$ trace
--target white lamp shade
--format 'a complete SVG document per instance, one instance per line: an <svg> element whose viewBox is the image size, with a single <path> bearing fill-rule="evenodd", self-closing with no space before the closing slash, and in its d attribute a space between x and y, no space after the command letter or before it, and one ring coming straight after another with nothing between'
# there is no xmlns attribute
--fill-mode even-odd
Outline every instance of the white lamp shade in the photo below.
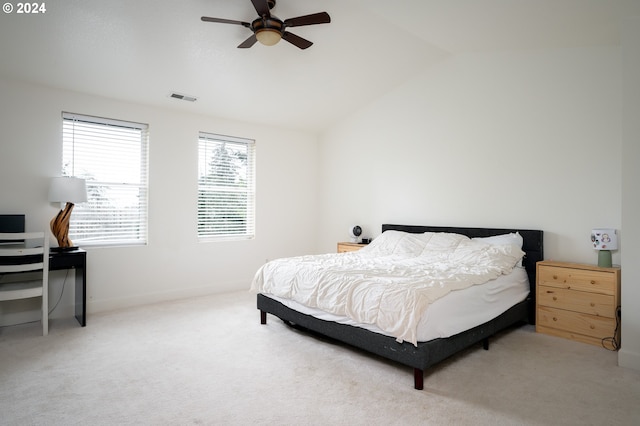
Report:
<svg viewBox="0 0 640 426"><path fill-rule="evenodd" d="M51 180L49 195L49 202L62 202L79 203L87 201L87 196L86 183L85 179L73 177L56 177Z"/></svg>
<svg viewBox="0 0 640 426"><path fill-rule="evenodd" d="M617 250L617 240L616 229L611 229L599 228L592 230L591 237L592 244L594 249L599 250Z"/></svg>

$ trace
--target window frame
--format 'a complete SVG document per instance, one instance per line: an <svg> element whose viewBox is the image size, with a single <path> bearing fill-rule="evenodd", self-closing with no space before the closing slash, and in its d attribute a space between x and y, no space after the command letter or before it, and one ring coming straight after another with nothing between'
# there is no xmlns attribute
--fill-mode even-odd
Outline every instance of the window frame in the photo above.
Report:
<svg viewBox="0 0 640 426"><path fill-rule="evenodd" d="M75 245L97 247L120 246L126 245L139 246L148 244L149 190L148 178L149 160L149 124L66 112L62 112L62 175L86 179L88 201L75 206L70 222L69 236ZM106 170L105 165L111 166L109 179L99 178L100 170ZM125 161L132 163L128 167L122 168Z"/></svg>
<svg viewBox="0 0 640 426"><path fill-rule="evenodd" d="M200 131L198 137L198 153L196 231L198 242L251 240L255 238L256 218L255 210L256 190L255 176L256 172L256 147L255 140L251 139ZM208 182L202 178L212 175L210 165L214 158L212 152L221 145L225 146L229 143L233 148L243 147L246 155L245 174L238 173L232 183L226 184L214 184L210 177ZM239 228L242 218L238 216L237 206L232 203L221 204L217 212L215 207L206 208L205 192L224 194L229 197L233 194L238 195L242 194L245 198L240 198L240 204L245 201L244 212L245 225L244 230ZM218 215L226 219L212 220L205 220L204 216ZM230 181L232 176L232 171L223 169L229 173L218 178ZM208 199L224 200L225 196L216 199L212 193ZM229 208L235 207L235 213L229 213ZM236 156L236 163L241 162ZM234 172L238 172L237 167ZM216 226L221 228L216 230Z"/></svg>

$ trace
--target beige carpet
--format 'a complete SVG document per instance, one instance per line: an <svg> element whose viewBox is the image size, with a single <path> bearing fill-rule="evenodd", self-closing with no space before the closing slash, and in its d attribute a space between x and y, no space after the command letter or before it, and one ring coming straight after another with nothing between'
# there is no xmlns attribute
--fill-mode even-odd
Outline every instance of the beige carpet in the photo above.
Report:
<svg viewBox="0 0 640 426"><path fill-rule="evenodd" d="M640 423L640 372L616 367L617 354L600 348L535 333L530 325L504 332L492 340L489 352L475 346L432 369L425 377L425 391L414 391L411 369L293 330L271 315L266 326L260 326L253 293L237 292L88 316L88 327L80 328L74 319L51 321L49 336L41 337L39 323L0 329L0 423L11 425L236 425L263 424L286 425L379 425L631 425Z"/></svg>

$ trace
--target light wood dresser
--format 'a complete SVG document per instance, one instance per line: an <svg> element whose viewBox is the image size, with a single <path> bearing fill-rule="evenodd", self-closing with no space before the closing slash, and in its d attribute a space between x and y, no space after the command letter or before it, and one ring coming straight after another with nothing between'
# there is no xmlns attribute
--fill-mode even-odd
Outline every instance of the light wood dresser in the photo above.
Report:
<svg viewBox="0 0 640 426"><path fill-rule="evenodd" d="M617 350L620 345L619 309L620 303L620 267L604 268L591 265L549 261L537 262L536 327L535 331L604 347L611 350Z"/></svg>
<svg viewBox="0 0 640 426"><path fill-rule="evenodd" d="M337 251L338 253L342 253L360 250L361 248L366 246L366 244L355 243L349 242L338 242L337 245Z"/></svg>

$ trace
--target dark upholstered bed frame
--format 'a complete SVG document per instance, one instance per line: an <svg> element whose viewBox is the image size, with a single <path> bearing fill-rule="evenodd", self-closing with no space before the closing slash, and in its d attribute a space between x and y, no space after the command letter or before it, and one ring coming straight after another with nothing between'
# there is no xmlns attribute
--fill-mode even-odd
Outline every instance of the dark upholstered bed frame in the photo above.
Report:
<svg viewBox="0 0 640 426"><path fill-rule="evenodd" d="M440 338L425 342L418 342L417 347L408 342L398 343L395 338L372 332L362 328L318 319L312 316L301 313L285 306L279 302L262 294L257 294L257 306L261 313L261 323L266 325L266 314L270 313L287 322L348 344L410 367L414 367L414 389L423 389L424 371L431 366L476 343L483 342L484 349L488 349L488 338L501 330L521 322L535 323L535 286L536 262L543 260L543 231L514 229L478 228L395 225L384 224L381 231L394 230L413 233L436 232L446 232L462 234L471 237L485 237L505 234L518 231L524 239L523 250L526 254L522 262L528 273L530 285L529 297L524 301L514 306L499 316L481 325L447 338Z"/></svg>

